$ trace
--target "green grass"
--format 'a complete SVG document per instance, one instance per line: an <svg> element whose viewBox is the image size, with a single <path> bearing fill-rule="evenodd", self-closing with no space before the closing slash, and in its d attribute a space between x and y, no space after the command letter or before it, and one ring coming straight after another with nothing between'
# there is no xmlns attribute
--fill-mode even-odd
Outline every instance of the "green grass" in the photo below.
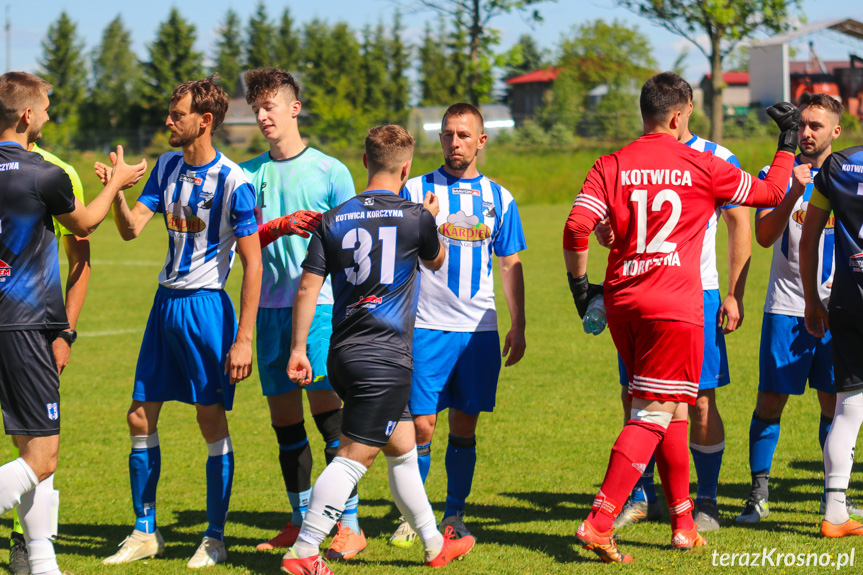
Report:
<svg viewBox="0 0 863 575"><path fill-rule="evenodd" d="M524 252L529 345L523 362L501 372L496 412L481 418L476 476L468 508L468 523L480 542L468 558L446 568L451 574L564 574L597 572L597 559L573 544L575 531L586 514L604 474L610 448L621 427L616 354L607 331L596 338L583 334L566 285L561 254L561 232L572 197L565 204L521 206L529 249ZM127 469L129 442L125 418L139 346L165 252L165 231L156 219L136 242L122 243L109 220L92 237L93 271L88 297L78 326L81 336L62 380L63 435L56 487L61 490L59 553L60 565L74 574L182 574L205 528L204 467L206 452L191 406L168 403L162 412L160 430L163 464L158 503L160 528L167 542L166 557L124 566L102 567L100 563L130 531L133 523ZM635 525L620 532L622 545L637 558L627 572L692 573L701 570L726 573L735 570L711 566L711 553L753 552L776 547L782 552L849 552L856 542L818 538L818 499L821 489L821 456L817 440L819 408L813 392L789 401L772 471L770 517L755 527L737 527L733 521L749 491L748 430L757 388L759 333L771 253L755 246L747 291L743 328L728 338L732 384L717 394L728 438L718 500L724 529L708 536L709 546L684 555L670 550L668 524ZM229 564L211 570L220 573L278 573L280 552L256 552L253 545L272 536L285 521L289 508L278 466L275 440L256 374L238 386L234 411L229 416L236 455L236 473L228 524ZM360 485L362 525L370 538L368 550L354 562L334 566L338 574L381 575L418 573L421 549L398 550L385 544L399 517L388 493L384 460L372 467ZM446 492L444 457L447 431L444 417L434 442L432 471L426 488L439 517ZM307 416L317 475L322 468L323 443ZM595 281L605 268L605 250L593 248L589 273ZM726 266L724 226L720 226L718 263ZM228 284L236 303L241 274L237 268ZM505 301L498 295L502 335L508 327ZM814 569L778 567L775 572L811 573ZM11 524L8 514L0 523L5 534ZM522 166L547 160L524 157ZM511 185L518 201L525 189ZM555 173L562 179L567 166L558 166ZM861 479L854 473L851 496ZM94 183L81 171L92 193ZM8 459L8 445L0 454ZM2 550L0 564L9 556Z"/></svg>

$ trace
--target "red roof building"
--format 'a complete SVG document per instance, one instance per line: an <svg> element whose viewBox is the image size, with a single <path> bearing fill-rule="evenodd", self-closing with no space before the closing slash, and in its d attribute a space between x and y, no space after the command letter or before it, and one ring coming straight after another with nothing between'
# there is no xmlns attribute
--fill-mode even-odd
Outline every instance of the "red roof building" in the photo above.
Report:
<svg viewBox="0 0 863 575"><path fill-rule="evenodd" d="M560 69L553 67L549 67L510 78L504 81L508 86L508 102L513 119L520 125L524 120L533 117L537 110L542 107L546 93L560 73Z"/></svg>

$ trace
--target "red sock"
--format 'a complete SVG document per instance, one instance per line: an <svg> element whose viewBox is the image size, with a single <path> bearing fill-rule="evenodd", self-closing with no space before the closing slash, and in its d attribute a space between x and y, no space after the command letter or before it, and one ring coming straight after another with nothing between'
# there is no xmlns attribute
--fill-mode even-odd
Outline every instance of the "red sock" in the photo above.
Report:
<svg viewBox="0 0 863 575"><path fill-rule="evenodd" d="M613 446L606 474L601 487L587 520L597 532L603 533L609 530L622 505L640 477L665 432L661 426L640 421L629 421L624 427Z"/></svg>
<svg viewBox="0 0 863 575"><path fill-rule="evenodd" d="M665 436L656 449L656 461L666 499L669 504L672 530L682 529L689 530L696 528L692 516L692 504L689 496L690 474L688 440L688 428L689 422L685 420L675 420L670 423Z"/></svg>

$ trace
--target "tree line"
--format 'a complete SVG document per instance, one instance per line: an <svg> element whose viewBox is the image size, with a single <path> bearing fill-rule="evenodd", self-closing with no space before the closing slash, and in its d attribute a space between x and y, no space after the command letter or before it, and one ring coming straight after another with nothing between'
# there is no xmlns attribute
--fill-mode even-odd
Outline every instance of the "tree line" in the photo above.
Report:
<svg viewBox="0 0 863 575"><path fill-rule="evenodd" d="M492 102L494 55L487 49L480 52L478 81L470 88L463 79L473 68L470 35L461 13L451 18L441 17L427 25L417 46L405 39L403 14L396 9L390 21L355 29L343 21L331 23L316 18L298 26L287 7L274 20L261 0L246 23L230 8L221 20L209 55L195 50L198 29L174 6L146 47L146 56L140 59L132 49L132 32L118 15L106 26L96 47L86 52L76 24L64 10L51 25L44 40L39 73L55 86L52 101L53 126L46 130L46 138L64 142L81 130L131 130L143 126L159 126L164 122L168 95L177 83L215 73L230 97L242 97L241 74L246 69L275 66L296 73L303 89L302 99L309 118L307 129L335 142L349 140L354 132L374 123L405 122L415 91L420 105L443 105L475 96L478 103ZM408 75L410 68L418 69L418 90L414 89ZM495 42L484 40L488 47Z"/></svg>
<svg viewBox="0 0 863 575"><path fill-rule="evenodd" d="M414 43L405 38L403 13L395 9L390 21L355 29L343 21L332 23L316 18L298 26L287 7L274 19L268 14L265 3L260 0L246 23L230 8L219 22L215 41L207 54L195 50L198 29L174 7L160 24L141 59L132 50L132 33L119 15L106 26L96 47L86 52L76 24L64 10L51 25L44 40L39 72L56 87L52 99L53 124L46 129L47 140L63 144L82 130L123 132L144 126L158 128L164 121L168 95L179 82L216 72L230 96L241 96L240 75L244 69L272 66L295 72L304 90L302 98L307 115L304 131L328 143L354 142L366 126L386 122L405 123L410 105L445 105L455 101L490 102L496 99L495 82L501 71L504 78L553 65L560 73L536 118L536 126L546 132L594 134L601 137L637 135L639 123L636 95L642 81L658 70L649 41L634 25L600 20L581 24L562 36L554 52L539 49L532 35L524 35L509 51L499 52L500 34L489 25L492 18L513 11L532 21L542 21L535 5L555 0L400 0L405 6L434 8L438 17L427 21L422 34ZM773 16L754 22L736 0L713 37L727 38L719 58L705 51L714 66L757 28L776 31L787 27L789 12L800 0L759 0L759 5ZM709 11L703 11L703 19L680 25L685 6L697 4L692 0L674 0L675 14L650 9L649 0L614 0L619 4L650 19L668 16L665 26L691 41L696 30L710 29ZM714 75L714 104L721 103L721 86ZM604 86L604 96L591 99L590 90ZM733 28L741 17L749 28Z"/></svg>

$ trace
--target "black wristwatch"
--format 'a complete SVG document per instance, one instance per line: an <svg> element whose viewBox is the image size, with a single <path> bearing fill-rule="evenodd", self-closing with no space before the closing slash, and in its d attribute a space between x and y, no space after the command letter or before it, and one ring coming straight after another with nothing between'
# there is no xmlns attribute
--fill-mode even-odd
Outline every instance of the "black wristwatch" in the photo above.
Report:
<svg viewBox="0 0 863 575"><path fill-rule="evenodd" d="M76 342L78 335L76 330L69 330L67 331L59 331L57 334L58 337L63 339L70 345Z"/></svg>

